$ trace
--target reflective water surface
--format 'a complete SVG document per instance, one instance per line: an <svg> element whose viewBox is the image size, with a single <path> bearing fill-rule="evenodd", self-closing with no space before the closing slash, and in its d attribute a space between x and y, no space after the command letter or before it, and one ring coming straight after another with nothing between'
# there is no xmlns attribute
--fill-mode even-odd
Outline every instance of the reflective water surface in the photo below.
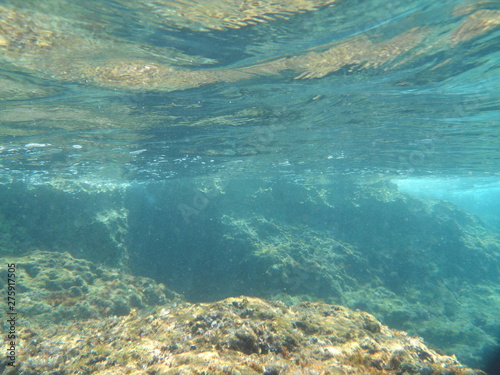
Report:
<svg viewBox="0 0 500 375"><path fill-rule="evenodd" d="M454 1L442 3L422 0L409 2L355 1L208 2L152 0L133 1L3 1L0 18L1 83L0 144L2 176L17 174L34 179L49 175L63 178L88 177L141 180L210 173L305 174L309 173L452 174L494 175L498 170L498 117L499 89L498 61L499 11L494 3Z"/></svg>

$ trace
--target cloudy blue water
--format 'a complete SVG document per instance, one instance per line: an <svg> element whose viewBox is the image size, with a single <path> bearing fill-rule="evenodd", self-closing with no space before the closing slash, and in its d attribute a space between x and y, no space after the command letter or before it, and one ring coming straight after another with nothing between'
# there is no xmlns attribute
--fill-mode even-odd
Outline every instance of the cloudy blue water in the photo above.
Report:
<svg viewBox="0 0 500 375"><path fill-rule="evenodd" d="M423 199L442 200L452 202L465 211L478 216L494 230L500 229L500 219L498 213L500 210L500 184L497 178L452 177L446 178L430 178L410 178L393 180L401 190Z"/></svg>

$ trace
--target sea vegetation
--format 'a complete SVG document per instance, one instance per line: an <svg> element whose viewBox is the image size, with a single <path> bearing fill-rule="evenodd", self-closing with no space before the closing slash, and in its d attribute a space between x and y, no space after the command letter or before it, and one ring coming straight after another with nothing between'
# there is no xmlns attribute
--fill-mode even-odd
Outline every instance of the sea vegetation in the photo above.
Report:
<svg viewBox="0 0 500 375"><path fill-rule="evenodd" d="M128 231L127 222L128 211L123 207L122 187L109 188L101 185L90 185L85 183L69 184L55 179L51 185L41 186L30 186L22 183L0 184L0 234L0 255L8 253L24 254L35 250L66 251L77 257L90 259L98 264L117 265L126 261L127 254L125 239Z"/></svg>
<svg viewBox="0 0 500 375"><path fill-rule="evenodd" d="M179 295L167 289L163 284L159 284L149 278L133 276L120 270L97 265L87 260L75 258L65 252L34 251L24 256L12 256L0 258L4 264L16 262L17 273L16 288L18 299L17 309L24 322L35 322L49 326L56 323L92 319L99 319L104 317L128 315L133 309L141 309L158 305L166 305L170 302L183 300ZM0 270L1 279L7 279L6 270ZM1 316L7 319L2 311Z"/></svg>
<svg viewBox="0 0 500 375"><path fill-rule="evenodd" d="M187 181L179 180L113 189L63 184L29 186L4 186L0 189L4 236L3 255L22 254L29 256L36 250L51 250L45 257L66 257L66 251L76 258L84 258L96 267L107 265L119 269L121 273L151 278L184 296L190 302L211 302L238 295L246 295L283 301L290 306L305 301L338 304L372 313L387 326L424 337L427 343L459 358L470 366L480 366L483 354L496 347L495 336L500 330L498 311L500 307L500 243L498 235L484 226L478 218L465 213L450 203L417 199L398 191L396 186L384 180L357 182L348 178L327 182L317 179L301 183L272 180L232 180L205 177ZM124 307L92 305L81 285L73 285L77 277L55 261L39 261L44 264L43 281L35 279L29 293L40 298L35 292L39 288L53 297L53 304L78 311L76 303L82 298L86 301L80 308L85 317L134 309L123 296ZM51 276L69 287L50 291ZM191 207L190 216L186 217L178 207ZM22 202L23 210L15 210L16 202ZM46 307L36 310L48 312L49 303L43 302Z"/></svg>
<svg viewBox="0 0 500 375"><path fill-rule="evenodd" d="M182 293L191 301L211 301L242 294L282 300L290 304L321 300L371 312L389 326L423 336L430 343L470 363L479 364L481 355L496 346L495 337L500 330L497 311L500 307L500 243L498 235L484 226L478 218L465 213L450 203L420 200L399 192L394 184L382 181L361 184L339 180L326 185L314 183L304 185L285 182L255 182L244 180L208 187L209 183L200 182L198 186L205 193L206 205L185 223L179 213L178 219L169 209L157 212L145 223L146 205L130 211L129 224L135 231L129 233L131 260L138 269ZM191 203L194 193L185 194L162 198L158 203L162 207L176 207L178 202ZM155 238L146 239L142 232L157 233ZM156 264L151 264L150 259L157 259Z"/></svg>
<svg viewBox="0 0 500 375"><path fill-rule="evenodd" d="M471 369L461 365L455 358L439 354L425 345L420 338L387 328L367 313L324 303L303 303L289 307L280 302L248 297L233 297L218 302L197 304L179 303L155 308L149 312L134 310L125 316L86 320L68 324L57 324L46 327L31 324L21 337L22 357L15 372L7 370L4 374L72 374L76 373L101 375L120 374L148 375L173 374L199 375L204 374L256 374L279 375L305 374L314 375L341 374L380 374L485 375L482 371ZM0 362L0 370L5 370L5 364Z"/></svg>

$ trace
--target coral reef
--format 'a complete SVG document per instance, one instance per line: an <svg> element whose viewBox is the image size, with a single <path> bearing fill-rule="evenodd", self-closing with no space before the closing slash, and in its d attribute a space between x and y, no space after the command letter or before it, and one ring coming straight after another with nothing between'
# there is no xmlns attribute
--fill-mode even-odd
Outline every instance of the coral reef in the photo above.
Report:
<svg viewBox="0 0 500 375"><path fill-rule="evenodd" d="M239 297L208 304L181 304L155 309L153 313L145 314L134 311L123 317L78 322L70 325L55 325L45 328L33 326L23 333L23 356L15 373L20 375L81 373L98 375L123 374L143 375L180 374L244 374L289 375L374 374L485 375L482 371L471 369L461 365L455 358L441 355L426 346L421 339L388 328L379 323L372 315L340 306L321 303L303 303L288 308L282 303L247 297ZM0 370L6 365L0 363Z"/></svg>

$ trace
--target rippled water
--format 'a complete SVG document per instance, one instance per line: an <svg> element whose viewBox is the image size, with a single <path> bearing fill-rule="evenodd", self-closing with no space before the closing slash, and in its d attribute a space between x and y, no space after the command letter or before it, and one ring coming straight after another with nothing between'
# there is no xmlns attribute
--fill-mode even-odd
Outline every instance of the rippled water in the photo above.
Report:
<svg viewBox="0 0 500 375"><path fill-rule="evenodd" d="M324 0L263 2L141 0L137 1L10 1L0 4L0 101L0 171L3 178L103 178L117 180L144 180L212 173L282 175L357 173L392 175L498 175L500 136L498 124L500 96L500 11L497 3L476 1L328 1Z"/></svg>

